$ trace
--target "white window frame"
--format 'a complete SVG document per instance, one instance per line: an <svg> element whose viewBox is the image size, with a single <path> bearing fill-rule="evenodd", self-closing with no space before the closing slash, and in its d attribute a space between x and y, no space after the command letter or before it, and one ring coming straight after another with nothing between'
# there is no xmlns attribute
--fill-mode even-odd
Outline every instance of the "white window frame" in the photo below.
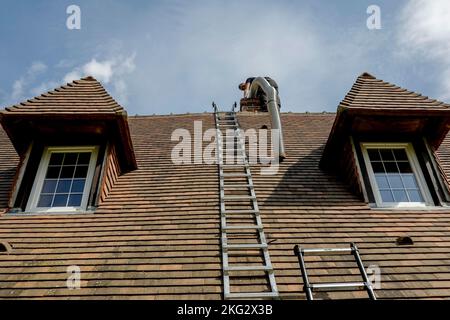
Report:
<svg viewBox="0 0 450 320"><path fill-rule="evenodd" d="M73 213L86 211L87 203L89 196L96 165L98 153L98 146L49 146L44 148L42 156L33 185L26 207L26 213ZM54 153L66 153L68 152L91 152L91 156L82 197L81 205L77 207L37 207L40 195L49 163L51 154Z"/></svg>
<svg viewBox="0 0 450 320"><path fill-rule="evenodd" d="M384 208L391 208L395 207L404 208L422 208L428 206L433 206L434 204L421 168L412 144L408 142L403 143L385 143L361 142L360 144L365 164L377 207ZM421 193L424 200L424 202L383 202L381 196L372 166L369 157L367 150L370 149L384 149L382 148L391 149L403 149L405 150L414 175L417 181Z"/></svg>

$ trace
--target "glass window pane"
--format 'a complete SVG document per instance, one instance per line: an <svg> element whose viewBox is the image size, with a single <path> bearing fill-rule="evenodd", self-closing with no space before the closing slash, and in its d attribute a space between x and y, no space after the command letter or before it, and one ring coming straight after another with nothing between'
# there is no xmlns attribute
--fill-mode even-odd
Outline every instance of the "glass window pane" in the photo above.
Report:
<svg viewBox="0 0 450 320"><path fill-rule="evenodd" d="M380 190L381 197L383 202L394 202L394 199L390 190Z"/></svg>
<svg viewBox="0 0 450 320"><path fill-rule="evenodd" d="M411 202L424 202L421 194L419 190L415 189L411 190L408 190L408 192L410 199Z"/></svg>
<svg viewBox="0 0 450 320"><path fill-rule="evenodd" d="M64 154L62 153L52 153L50 159L49 165L61 165L63 161Z"/></svg>
<svg viewBox="0 0 450 320"><path fill-rule="evenodd" d="M416 180L414 176L414 174L406 174L402 175L403 182L406 188L417 189L418 187L417 181Z"/></svg>
<svg viewBox="0 0 450 320"><path fill-rule="evenodd" d="M74 179L72 185L71 193L82 192L83 192L84 188L85 180L83 179Z"/></svg>
<svg viewBox="0 0 450 320"><path fill-rule="evenodd" d="M57 179L59 176L60 168L59 166L53 167L51 166L47 168L46 178L55 179Z"/></svg>
<svg viewBox="0 0 450 320"><path fill-rule="evenodd" d="M387 173L398 173L398 169L396 163L394 162L384 162L384 165Z"/></svg>
<svg viewBox="0 0 450 320"><path fill-rule="evenodd" d="M56 194L54 198L53 205L53 207L65 207L67 204L68 194Z"/></svg>
<svg viewBox="0 0 450 320"><path fill-rule="evenodd" d="M389 186L387 178L385 174L375 174L375 176L377 183L379 189L384 189L389 188Z"/></svg>
<svg viewBox="0 0 450 320"><path fill-rule="evenodd" d="M407 202L409 201L406 193L405 190L394 190L392 191L394 195L395 202Z"/></svg>
<svg viewBox="0 0 450 320"><path fill-rule="evenodd" d="M383 173L385 172L382 162L371 162L374 173Z"/></svg>
<svg viewBox="0 0 450 320"><path fill-rule="evenodd" d="M380 149L380 153L383 161L390 161L394 160L394 158L393 153L391 149Z"/></svg>
<svg viewBox="0 0 450 320"><path fill-rule="evenodd" d="M393 150L395 157L395 159L398 161L406 161L408 160L407 155L405 149L395 149Z"/></svg>
<svg viewBox="0 0 450 320"><path fill-rule="evenodd" d="M75 170L75 166L63 166L61 172L60 178L73 178L74 170Z"/></svg>
<svg viewBox="0 0 450 320"><path fill-rule="evenodd" d="M87 176L88 166L77 166L75 173L75 178L86 178Z"/></svg>
<svg viewBox="0 0 450 320"><path fill-rule="evenodd" d="M395 189L396 188L404 188L401 178L399 174L389 174L388 177L389 183L391 188Z"/></svg>
<svg viewBox="0 0 450 320"><path fill-rule="evenodd" d="M81 205L82 195L83 194L71 194L69 198L68 206L79 206Z"/></svg>
<svg viewBox="0 0 450 320"><path fill-rule="evenodd" d="M51 180L46 179L44 182L42 189L42 193L54 193L54 192L56 188L57 180Z"/></svg>
<svg viewBox="0 0 450 320"><path fill-rule="evenodd" d="M72 180L70 179L61 179L63 180L59 180L58 185L56 191L58 193L68 193L70 190L70 188Z"/></svg>
<svg viewBox="0 0 450 320"><path fill-rule="evenodd" d="M54 195L41 195L39 199L37 207L51 207L53 196Z"/></svg>
<svg viewBox="0 0 450 320"><path fill-rule="evenodd" d="M398 166L401 173L412 173L412 169L410 163L408 162L398 162Z"/></svg>
<svg viewBox="0 0 450 320"><path fill-rule="evenodd" d="M367 149L368 155L369 155L369 159L372 161L380 161L381 159L379 154L378 149Z"/></svg>
<svg viewBox="0 0 450 320"><path fill-rule="evenodd" d="M90 160L91 154L90 152L82 152L84 153L80 153L79 156L77 164L83 164L88 165Z"/></svg>
<svg viewBox="0 0 450 320"><path fill-rule="evenodd" d="M64 161L64 165L75 165L77 160L78 154L79 153L65 153Z"/></svg>

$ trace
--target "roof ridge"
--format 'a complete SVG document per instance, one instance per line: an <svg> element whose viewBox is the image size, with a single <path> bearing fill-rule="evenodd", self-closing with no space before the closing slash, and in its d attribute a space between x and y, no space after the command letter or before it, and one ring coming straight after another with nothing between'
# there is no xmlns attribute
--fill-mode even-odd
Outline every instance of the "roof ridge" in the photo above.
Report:
<svg viewBox="0 0 450 320"><path fill-rule="evenodd" d="M0 113L5 114L20 114L24 112L30 113L30 107L37 116L42 106L42 101L52 106L54 114L71 112L72 109L75 114L86 113L86 114L95 113L112 113L122 115L126 113L125 109L111 96L103 85L91 75L82 78L73 80L41 94L9 106L5 107ZM89 111L89 108L86 108L86 102L88 99L93 111ZM79 106L85 107L85 111L80 111Z"/></svg>
<svg viewBox="0 0 450 320"><path fill-rule="evenodd" d="M399 108L429 109L434 108L450 108L450 105L444 102L430 98L418 92L410 90L390 82L379 79L366 71L359 75L349 91L339 105L337 110L349 108L367 108L371 109L376 108L388 108L392 109ZM402 100L405 100L402 107ZM379 103L375 102L379 99ZM392 104L392 100L396 101Z"/></svg>

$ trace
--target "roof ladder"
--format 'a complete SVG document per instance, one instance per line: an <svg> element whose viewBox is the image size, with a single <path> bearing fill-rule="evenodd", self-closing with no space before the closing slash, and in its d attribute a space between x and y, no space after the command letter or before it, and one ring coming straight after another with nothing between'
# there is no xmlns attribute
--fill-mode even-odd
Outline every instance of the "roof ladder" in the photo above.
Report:
<svg viewBox="0 0 450 320"><path fill-rule="evenodd" d="M359 254L359 250L355 244L351 243L349 248L324 248L310 249L300 248L297 244L294 248L294 252L298 259L302 275L305 293L308 300L314 300L313 295L313 291L325 291L338 290L353 289L366 290L370 300L376 300L372 284L369 280L363 264ZM334 253L349 253L353 255L363 280L362 282L346 282L340 283L336 282L328 283L321 283L313 284L309 282L305 261L305 254L320 254L325 255Z"/></svg>
<svg viewBox="0 0 450 320"><path fill-rule="evenodd" d="M217 137L217 151L220 187L221 244L222 252L222 263L224 294L224 299L278 299L279 295L266 239L263 228L249 164L245 150L245 141L242 137L239 124L235 112L236 102L230 112L220 112L213 102ZM239 284L234 284L234 281L239 281L239 277L249 277L262 279L264 289L256 288L263 291L244 290L237 288ZM234 162L229 164L230 151ZM224 152L228 156L224 162Z"/></svg>

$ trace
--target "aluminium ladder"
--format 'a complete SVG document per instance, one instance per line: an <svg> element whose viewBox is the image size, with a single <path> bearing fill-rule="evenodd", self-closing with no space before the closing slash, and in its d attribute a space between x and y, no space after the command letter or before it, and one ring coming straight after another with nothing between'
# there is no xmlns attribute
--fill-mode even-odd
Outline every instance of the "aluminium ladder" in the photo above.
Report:
<svg viewBox="0 0 450 320"><path fill-rule="evenodd" d="M310 249L300 248L297 244L294 248L294 253L298 258L303 280L305 294L308 300L314 300L313 295L313 291L325 291L338 290L353 289L366 290L370 300L376 300L376 297L374 293L372 284L368 277L361 259L359 253L357 246L352 242L348 248L322 248ZM353 255L363 280L362 282L346 282L340 283L336 282L328 283L319 283L313 284L309 282L308 275L304 258L305 254L329 254L331 253L349 253Z"/></svg>
<svg viewBox="0 0 450 320"><path fill-rule="evenodd" d="M279 298L273 267L272 266L254 187L249 164L245 150L245 141L242 137L239 124L235 114L236 102L230 112L220 112L214 102L213 104L215 116L218 166L219 171L220 193L221 238L224 299L250 299ZM241 291L231 290L236 286L232 282L244 274L253 272L253 277L262 278L265 289L256 291L250 290ZM260 263L256 265L250 252L256 253ZM237 162L229 165L230 150ZM235 204L241 201L245 204L245 210ZM224 151L228 161L224 162ZM231 140L233 148L228 148ZM226 145L222 140L223 136L226 140Z"/></svg>

